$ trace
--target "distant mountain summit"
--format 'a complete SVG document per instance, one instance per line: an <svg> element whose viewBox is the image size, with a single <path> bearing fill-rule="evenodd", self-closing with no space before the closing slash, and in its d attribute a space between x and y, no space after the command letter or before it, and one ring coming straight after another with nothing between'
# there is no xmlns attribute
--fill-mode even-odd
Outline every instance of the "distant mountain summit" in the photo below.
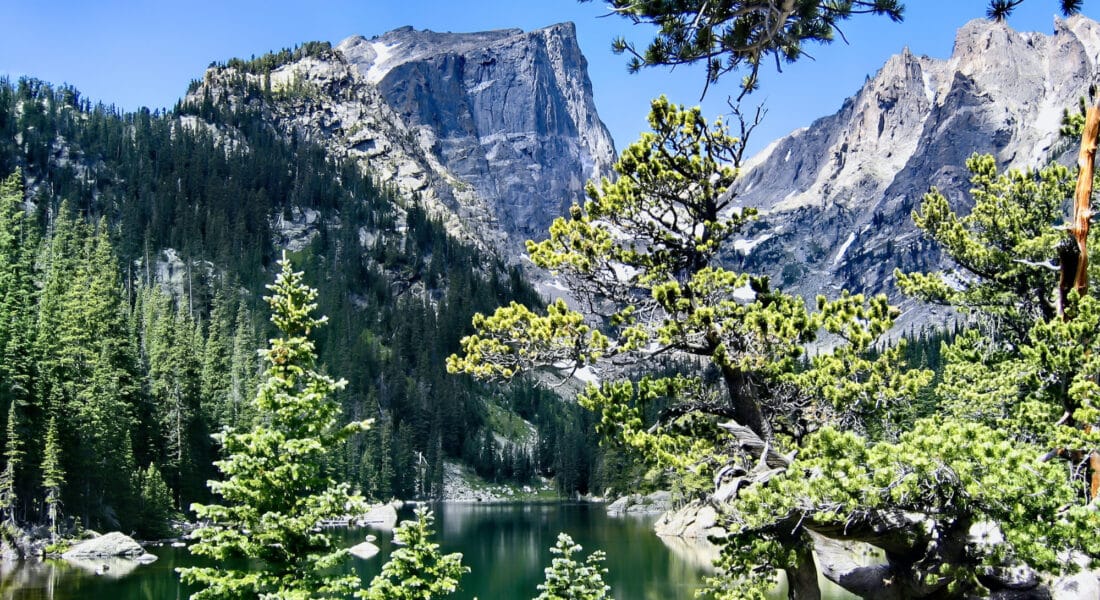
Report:
<svg viewBox="0 0 1100 600"><path fill-rule="evenodd" d="M220 102L261 102L240 85L242 75L253 86L266 86L276 100L267 103L275 124L300 136L323 143L334 155L358 158L378 174L381 181L422 198L448 219L450 229L515 259L528 238L544 236L551 221L581 196L586 180L608 174L614 158L614 145L594 106L586 61L577 44L574 25L566 23L527 32L515 29L475 33L441 33L404 27L370 39L354 35L327 52L315 52L278 66L268 74L240 72L231 65L209 69L201 85L192 88L187 101L201 101L205 93Z"/></svg>
<svg viewBox="0 0 1100 600"><path fill-rule="evenodd" d="M818 293L833 295L841 288L868 292L893 291L893 268L926 269L943 267L943 260L914 227L910 216L930 187L937 186L958 207L965 208L970 177L963 162L974 152L993 154L1001 167L1037 167L1071 148L1057 138L1063 109L1073 109L1097 77L1100 60L1100 24L1079 15L1056 22L1053 35L1017 32L1001 23L973 20L958 31L952 56L945 61L914 55L907 49L893 58L835 113L772 143L750 161L737 190L739 205L759 207L762 217L730 257L750 269L761 270L810 297Z"/></svg>

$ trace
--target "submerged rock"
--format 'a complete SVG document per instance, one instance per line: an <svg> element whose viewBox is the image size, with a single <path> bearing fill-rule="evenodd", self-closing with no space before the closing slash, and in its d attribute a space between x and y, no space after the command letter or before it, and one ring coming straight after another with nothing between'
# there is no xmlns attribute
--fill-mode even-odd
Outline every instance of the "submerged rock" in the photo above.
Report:
<svg viewBox="0 0 1100 600"><path fill-rule="evenodd" d="M349 553L361 559L369 559L379 554L381 548L370 542L364 542L352 547L349 551Z"/></svg>

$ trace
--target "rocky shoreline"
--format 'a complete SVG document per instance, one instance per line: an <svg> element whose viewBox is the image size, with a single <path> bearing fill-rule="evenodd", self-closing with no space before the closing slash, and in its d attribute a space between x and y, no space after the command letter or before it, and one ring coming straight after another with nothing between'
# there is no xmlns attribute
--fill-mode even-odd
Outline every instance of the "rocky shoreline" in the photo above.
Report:
<svg viewBox="0 0 1100 600"><path fill-rule="evenodd" d="M718 523L719 511L711 502L696 500L677 508L670 506L654 523L654 531L670 549L684 560L711 569L720 552L718 543L727 533ZM1082 570L1072 575L1055 576L1040 574L1023 566L1005 573L990 573L987 582L994 590L991 597L1003 599L1094 600L1100 597L1100 571L1089 571L1086 564L1081 564ZM881 577L876 577L882 557L868 545L850 542L845 543L816 537L814 553L819 569L830 580L860 581L866 584L866 597L887 600L899 599L905 596L883 585ZM667 492L647 496L633 495L618 499L607 507L610 515L653 514L646 511L657 508Z"/></svg>

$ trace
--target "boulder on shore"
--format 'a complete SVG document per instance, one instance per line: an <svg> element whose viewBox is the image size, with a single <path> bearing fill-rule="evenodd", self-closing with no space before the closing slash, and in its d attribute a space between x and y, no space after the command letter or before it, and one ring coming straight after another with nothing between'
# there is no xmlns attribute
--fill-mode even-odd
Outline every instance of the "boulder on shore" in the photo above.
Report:
<svg viewBox="0 0 1100 600"><path fill-rule="evenodd" d="M670 510L672 504L671 493L667 491L658 491L647 495L631 494L620 498L608 505L606 509L609 515L618 516L629 514L660 514Z"/></svg>
<svg viewBox="0 0 1100 600"><path fill-rule="evenodd" d="M95 538L78 543L62 554L62 558L69 559L120 557L135 558L145 554L144 548L132 538L119 532L112 532Z"/></svg>
<svg viewBox="0 0 1100 600"><path fill-rule="evenodd" d="M718 513L714 506L707 502L696 500L676 510L670 510L662 514L654 525L655 531L659 536L670 536L688 539L697 539L706 540L725 537L726 531L718 525Z"/></svg>
<svg viewBox="0 0 1100 600"><path fill-rule="evenodd" d="M360 518L360 522L371 527L384 530L391 530L396 526L398 519L397 511L393 504L384 504L373 508Z"/></svg>

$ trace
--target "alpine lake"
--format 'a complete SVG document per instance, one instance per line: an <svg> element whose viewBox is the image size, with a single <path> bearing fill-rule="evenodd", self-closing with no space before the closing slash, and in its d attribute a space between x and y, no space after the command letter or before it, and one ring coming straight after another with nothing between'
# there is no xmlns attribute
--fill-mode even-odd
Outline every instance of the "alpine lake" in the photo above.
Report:
<svg viewBox="0 0 1100 600"><path fill-rule="evenodd" d="M433 505L435 538L444 552L462 552L464 564L472 570L461 579L459 591L448 597L457 600L528 600L538 595L537 584L542 583L558 533L564 531L584 547L583 556L598 548L606 552L605 580L617 600L690 600L713 572L709 564L714 552L676 540L663 541L652 530L653 517L609 517L600 503L527 503L450 503ZM161 545L148 548L159 559L148 566L114 560L103 574L96 575L91 564L82 569L61 559L0 564L0 600L184 600L196 591L180 583L176 567L210 563L193 558L184 546ZM334 529L348 548L363 541L370 533L382 552L369 560L350 557L349 565L369 584L393 549L392 532L363 528ZM855 598L828 584L823 587L823 597L832 600ZM399 514L401 519L412 518L411 508L405 507ZM779 586L772 595L777 599L787 596Z"/></svg>

